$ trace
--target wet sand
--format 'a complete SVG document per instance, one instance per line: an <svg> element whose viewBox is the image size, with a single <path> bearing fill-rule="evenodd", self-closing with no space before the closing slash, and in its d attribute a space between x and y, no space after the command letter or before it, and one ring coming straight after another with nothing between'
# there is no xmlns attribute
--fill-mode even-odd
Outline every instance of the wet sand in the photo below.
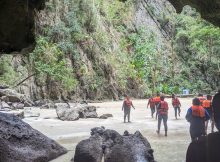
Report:
<svg viewBox="0 0 220 162"><path fill-rule="evenodd" d="M169 108L168 131L168 137L164 137L164 129L162 124L161 134L159 135L156 134L157 124L156 118L152 119L150 113L150 108L146 109L147 101L145 100L134 100L133 103L137 110L132 110L131 115L131 123L123 123L123 113L121 109L122 101L116 102L93 103L89 105L93 105L98 106L97 111L98 115L109 113L113 114L113 118L103 119L81 119L77 121L61 121L57 119L55 110L51 109L48 110L44 109L37 110L42 114L37 118L27 118L23 119L28 123L34 128L40 131L49 137L55 140L66 148L68 149L68 153L52 161L53 162L69 162L74 155L75 145L81 140L88 138L90 134L90 129L94 127L103 126L106 128L111 129L117 130L121 134L127 129L130 133L134 133L137 129L148 139L151 145L154 150L154 154L155 158L158 162L184 162L187 148L190 142L189 129L189 123L185 119L185 115L187 110L191 104L191 98L185 98L180 100L182 104L181 110L182 108L181 117L177 120L175 119L174 114L174 110L171 105L171 99L167 99L170 109Z"/></svg>

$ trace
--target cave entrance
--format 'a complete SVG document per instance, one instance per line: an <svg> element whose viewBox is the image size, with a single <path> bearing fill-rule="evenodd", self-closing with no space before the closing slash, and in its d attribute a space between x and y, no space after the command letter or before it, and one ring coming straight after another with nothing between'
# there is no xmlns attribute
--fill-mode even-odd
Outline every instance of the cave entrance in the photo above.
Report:
<svg viewBox="0 0 220 162"><path fill-rule="evenodd" d="M17 51L18 52L25 48L29 47L34 44L35 40L34 35L34 23L35 9L39 10L43 5L43 0L1 0L0 3L0 54L3 53L9 53Z"/></svg>

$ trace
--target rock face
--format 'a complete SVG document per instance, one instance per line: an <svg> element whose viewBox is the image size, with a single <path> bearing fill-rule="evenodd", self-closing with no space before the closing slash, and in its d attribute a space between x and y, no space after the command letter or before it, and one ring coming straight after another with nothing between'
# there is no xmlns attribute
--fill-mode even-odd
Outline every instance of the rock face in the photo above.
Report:
<svg viewBox="0 0 220 162"><path fill-rule="evenodd" d="M13 115L9 114L0 113L0 128L1 126L0 133L0 161L3 162L46 162L55 158L67 152L67 150L51 139L50 139L38 131L34 129L29 125L27 124L17 117Z"/></svg>
<svg viewBox="0 0 220 162"><path fill-rule="evenodd" d="M71 121L78 120L80 118L97 118L98 116L97 111L96 113L96 108L95 106L91 106L83 104L78 104L74 106L69 108L68 106L67 108L67 103L65 107L65 105L60 106L58 105L56 109L56 111L58 118L62 120Z"/></svg>
<svg viewBox="0 0 220 162"><path fill-rule="evenodd" d="M77 162L101 162L102 157L104 157L104 162L155 162L154 160L153 151L149 143L146 138L142 136L140 132L135 132L135 134L129 134L126 130L125 132L123 136L122 136L117 132L113 130L105 129L101 127L101 128L97 127L99 128L93 128L91 131L91 136L89 139L81 141L76 147L75 155L72 161Z"/></svg>
<svg viewBox="0 0 220 162"><path fill-rule="evenodd" d="M207 0L203 1L193 0L167 0L176 8L177 12L181 12L183 7L186 5L190 5L190 6L195 8L200 12L202 17L208 21L214 24L215 25L220 26L220 16L219 18L220 10L220 1L218 0Z"/></svg>
<svg viewBox="0 0 220 162"><path fill-rule="evenodd" d="M219 103L220 99L220 92L218 92L214 97L212 102L214 117L215 123L218 130L220 130L220 101Z"/></svg>

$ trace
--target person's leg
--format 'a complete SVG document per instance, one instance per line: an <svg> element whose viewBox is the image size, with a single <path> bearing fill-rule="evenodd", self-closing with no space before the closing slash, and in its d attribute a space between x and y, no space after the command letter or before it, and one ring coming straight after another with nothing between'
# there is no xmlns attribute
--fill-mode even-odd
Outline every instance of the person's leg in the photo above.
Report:
<svg viewBox="0 0 220 162"><path fill-rule="evenodd" d="M205 134L207 135L208 126L209 120L205 121Z"/></svg>
<svg viewBox="0 0 220 162"><path fill-rule="evenodd" d="M156 104L156 120L158 117L158 104Z"/></svg>
<svg viewBox="0 0 220 162"><path fill-rule="evenodd" d="M162 119L161 115L158 115L158 128L157 132L159 135L160 131L161 123Z"/></svg>
<svg viewBox="0 0 220 162"><path fill-rule="evenodd" d="M126 114L124 112L124 124L126 121Z"/></svg>
<svg viewBox="0 0 220 162"><path fill-rule="evenodd" d="M165 132L165 136L167 136L167 133L168 129L167 122L168 116L167 115L163 115L163 120Z"/></svg>
<svg viewBox="0 0 220 162"><path fill-rule="evenodd" d="M151 106L151 116L153 119L154 110L153 106L152 108Z"/></svg>
<svg viewBox="0 0 220 162"><path fill-rule="evenodd" d="M175 115L176 120L177 118L177 107L174 107Z"/></svg>
<svg viewBox="0 0 220 162"><path fill-rule="evenodd" d="M181 110L179 105L178 108L178 114L180 117Z"/></svg>
<svg viewBox="0 0 220 162"><path fill-rule="evenodd" d="M128 122L130 122L130 108L128 111Z"/></svg>

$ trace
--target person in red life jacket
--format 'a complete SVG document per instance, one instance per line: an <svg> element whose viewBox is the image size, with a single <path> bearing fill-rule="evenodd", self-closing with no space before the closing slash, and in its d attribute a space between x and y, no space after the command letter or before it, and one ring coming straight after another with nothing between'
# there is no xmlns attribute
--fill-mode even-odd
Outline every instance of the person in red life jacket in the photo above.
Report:
<svg viewBox="0 0 220 162"><path fill-rule="evenodd" d="M128 95L125 95L125 99L122 106L122 111L124 111L124 124L126 121L126 116L128 118L128 122L130 122L130 111L132 106L135 110L135 106L134 108L133 104Z"/></svg>
<svg viewBox="0 0 220 162"><path fill-rule="evenodd" d="M208 113L200 104L201 104L199 99L198 98L194 98L193 101L193 106L190 107L187 112L186 117L185 117L188 122L190 122L190 133L192 141L193 141L204 135L206 135L205 130L205 121L206 121L210 119L210 117Z"/></svg>
<svg viewBox="0 0 220 162"><path fill-rule="evenodd" d="M179 117L180 116L181 108L180 110L181 104L179 100L175 95L176 94L172 94L172 104L175 111L175 117L177 120L177 110L178 112Z"/></svg>
<svg viewBox="0 0 220 162"><path fill-rule="evenodd" d="M153 97L152 97L148 100L147 109L150 105L151 113L152 119L155 112L155 103Z"/></svg>
<svg viewBox="0 0 220 162"><path fill-rule="evenodd" d="M212 96L211 95L207 95L207 99L202 102L203 109L204 107L205 109L209 114L211 122L211 131L213 134L214 130L214 123L213 114L212 105L211 101L212 103L211 99L212 101ZM205 124L205 129L207 134L208 122L210 120L207 120Z"/></svg>
<svg viewBox="0 0 220 162"><path fill-rule="evenodd" d="M200 100L200 104L202 105L203 101L207 99L203 96L204 95L199 93L197 98Z"/></svg>
<svg viewBox="0 0 220 162"><path fill-rule="evenodd" d="M158 93L157 92L157 96L153 98L155 104L156 112L156 120L158 116L158 106L161 100L160 98L160 94Z"/></svg>
<svg viewBox="0 0 220 162"><path fill-rule="evenodd" d="M168 113L168 108L169 110L168 105L169 104L165 101L164 100L164 96L161 96L160 99L161 100L159 104L158 105L158 128L157 133L160 134L160 130L162 119L163 121L165 132L165 136L167 136L168 126L167 127Z"/></svg>

